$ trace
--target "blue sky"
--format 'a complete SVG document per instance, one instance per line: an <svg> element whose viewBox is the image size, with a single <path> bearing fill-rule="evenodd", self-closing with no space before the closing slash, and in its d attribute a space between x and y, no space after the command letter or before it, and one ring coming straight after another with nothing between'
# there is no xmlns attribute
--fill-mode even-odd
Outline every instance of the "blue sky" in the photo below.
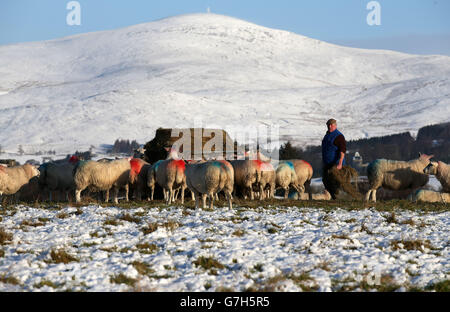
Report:
<svg viewBox="0 0 450 312"><path fill-rule="evenodd" d="M66 17L69 12L65 7L70 0L0 0L0 45L20 42L52 39L86 32L113 29L151 21L179 14L205 12L210 6L211 12L235 17L268 27L286 30L328 42L363 48L391 49L405 52L423 54L443 54L450 55L450 0L378 0L381 6L381 26L369 26L365 20L369 12L365 7L371 0L280 0L276 1L248 0L169 0L163 1L141 0L78 0L81 6L81 26L67 26Z"/></svg>

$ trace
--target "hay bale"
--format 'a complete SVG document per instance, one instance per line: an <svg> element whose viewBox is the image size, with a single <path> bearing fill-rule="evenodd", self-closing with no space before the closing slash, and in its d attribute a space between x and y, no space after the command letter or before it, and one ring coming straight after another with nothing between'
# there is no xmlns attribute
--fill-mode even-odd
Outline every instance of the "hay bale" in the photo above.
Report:
<svg viewBox="0 0 450 312"><path fill-rule="evenodd" d="M168 128L158 128L154 139L145 144L145 155L144 160L152 164L159 160L167 158L168 154L166 148L170 148L173 147L174 143L183 137L183 132L190 132L190 138L192 155L186 155L186 160L192 159L196 156L208 158L214 156L203 152L204 145L214 137L213 133L217 133L222 132L223 137L222 148L224 158L226 158L227 144L229 144L228 149L236 150L237 143L233 141L226 131L221 129L215 129L193 128L186 129ZM202 137L202 152L198 155L194 154L194 136L196 133L200 133ZM180 132L179 136L171 137L173 131ZM204 134L205 130L211 131L212 134L208 136ZM179 149L182 154L184 149ZM217 150L213 146L212 151Z"/></svg>
<svg viewBox="0 0 450 312"><path fill-rule="evenodd" d="M359 189L351 184L353 180L356 184L358 179L358 174L356 170L349 166L343 166L341 170L338 170L336 165L324 171L323 182L326 188L332 196L339 194L339 190L341 189L355 199L362 199L362 194L357 190Z"/></svg>

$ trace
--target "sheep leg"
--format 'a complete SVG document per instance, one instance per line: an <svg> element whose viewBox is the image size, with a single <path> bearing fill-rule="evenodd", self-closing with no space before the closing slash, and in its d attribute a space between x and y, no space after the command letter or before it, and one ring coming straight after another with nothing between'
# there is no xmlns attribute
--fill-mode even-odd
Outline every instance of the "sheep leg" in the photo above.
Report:
<svg viewBox="0 0 450 312"><path fill-rule="evenodd" d="M195 195L193 191L191 191L192 201L195 201Z"/></svg>
<svg viewBox="0 0 450 312"><path fill-rule="evenodd" d="M366 202L369 202L371 193L372 191L373 190L369 189L366 194L365 199Z"/></svg>
<svg viewBox="0 0 450 312"><path fill-rule="evenodd" d="M288 199L289 190L289 186L288 186L284 188L285 192L284 195L284 199Z"/></svg>
<svg viewBox="0 0 450 312"><path fill-rule="evenodd" d="M129 184L126 184L125 187L125 194L126 202L129 202Z"/></svg>
<svg viewBox="0 0 450 312"><path fill-rule="evenodd" d="M259 199L262 200L265 198L265 194L263 185L260 182L259 187Z"/></svg>
<svg viewBox="0 0 450 312"><path fill-rule="evenodd" d="M154 186L151 190L151 199L153 202L154 198Z"/></svg>
<svg viewBox="0 0 450 312"><path fill-rule="evenodd" d="M230 192L225 192L226 197L229 205L229 210L232 210L232 193Z"/></svg>
<svg viewBox="0 0 450 312"><path fill-rule="evenodd" d="M114 189L114 203L117 204L118 204L118 197L119 189L120 188L116 187Z"/></svg>
<svg viewBox="0 0 450 312"><path fill-rule="evenodd" d="M213 206L215 195L212 191L209 196L210 202L210 208L212 211L214 207Z"/></svg>
<svg viewBox="0 0 450 312"><path fill-rule="evenodd" d="M184 202L184 198L185 188L187 187L183 186L181 188L181 203L183 206Z"/></svg>
<svg viewBox="0 0 450 312"><path fill-rule="evenodd" d="M202 194L202 205L203 209L206 209L206 202L207 194Z"/></svg>
<svg viewBox="0 0 450 312"><path fill-rule="evenodd" d="M108 203L109 201L109 189L105 191L105 202Z"/></svg>
<svg viewBox="0 0 450 312"><path fill-rule="evenodd" d="M168 204L168 205L172 203L173 191L172 187L169 187L168 192L167 190L167 195L168 195L166 200L166 204Z"/></svg>
<svg viewBox="0 0 450 312"><path fill-rule="evenodd" d="M373 202L376 202L376 194L377 190L372 190L372 193L371 198Z"/></svg>
<svg viewBox="0 0 450 312"><path fill-rule="evenodd" d="M75 195L76 201L77 203L81 202L81 191L83 190L78 189L76 190L75 191Z"/></svg>
<svg viewBox="0 0 450 312"><path fill-rule="evenodd" d="M200 195L197 191L195 194L193 193L195 197L195 208L198 209L199 209L199 205Z"/></svg>

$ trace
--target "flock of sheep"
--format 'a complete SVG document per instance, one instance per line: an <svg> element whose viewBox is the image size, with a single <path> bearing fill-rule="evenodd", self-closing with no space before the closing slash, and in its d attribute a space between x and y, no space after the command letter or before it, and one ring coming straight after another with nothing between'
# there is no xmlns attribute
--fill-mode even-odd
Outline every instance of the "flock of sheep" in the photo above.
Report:
<svg viewBox="0 0 450 312"><path fill-rule="evenodd" d="M129 158L115 160L83 161L74 156L61 163L46 163L37 168L29 164L21 166L9 167L0 166L0 195L17 195L24 186L34 179L38 183L40 192L49 194L49 201L53 200L51 193L56 191L65 196L65 200L69 201L69 194L74 194L77 202L81 201L82 192L86 190L105 193L105 201L109 201L109 190L114 191L114 202L118 204L118 194L120 189L125 189L125 198L128 202L130 188L135 199L140 200L145 193L148 200L153 200L155 188L157 184L163 189L165 202L171 205L181 194L181 203L184 204L185 189L189 189L198 209L202 199L202 207L206 209L206 201L209 197L211 209L219 192L223 192L230 208L237 190L246 198L255 199L274 198L275 190L279 188L284 189L284 197L287 198L291 187L297 191L300 199L330 200L330 193L312 194L310 185L313 174L313 169L310 164L302 160L291 160L281 161L275 169L271 163L260 159L252 160L217 160L187 161L180 159L175 150L170 150L168 158L157 162L152 165L141 159ZM409 189L418 191L414 193L413 200L433 202L450 202L450 166L442 162L431 161L432 156L422 155L417 159L408 161L396 161L380 159L368 165L368 176L370 188L365 197L366 201L376 201L376 192L379 187L395 190ZM428 183L429 174L435 175L442 185L442 193L419 189Z"/></svg>

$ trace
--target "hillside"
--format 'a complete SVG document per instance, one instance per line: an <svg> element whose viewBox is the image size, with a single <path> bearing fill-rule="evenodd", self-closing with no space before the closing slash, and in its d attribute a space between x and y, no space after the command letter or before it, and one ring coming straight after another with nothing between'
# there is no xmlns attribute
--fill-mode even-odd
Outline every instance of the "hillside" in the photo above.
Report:
<svg viewBox="0 0 450 312"><path fill-rule="evenodd" d="M349 140L407 131L415 132L423 126L448 121L450 116L450 57L409 55L390 51L366 50L337 46L285 31L270 29L229 17L212 14L193 14L178 16L116 30L83 34L55 40L0 46L0 142L4 150L16 151L20 143L26 152L51 149L62 153L85 149L92 145L111 144L118 138L135 139L139 142L146 142L152 139L158 127L193 127L222 128L231 133L244 125L254 128L260 125L275 124L280 126L281 141L289 139L299 145L319 143L325 131L324 122L331 117L337 118L341 129ZM201 119L202 125L195 124L196 117Z"/></svg>

